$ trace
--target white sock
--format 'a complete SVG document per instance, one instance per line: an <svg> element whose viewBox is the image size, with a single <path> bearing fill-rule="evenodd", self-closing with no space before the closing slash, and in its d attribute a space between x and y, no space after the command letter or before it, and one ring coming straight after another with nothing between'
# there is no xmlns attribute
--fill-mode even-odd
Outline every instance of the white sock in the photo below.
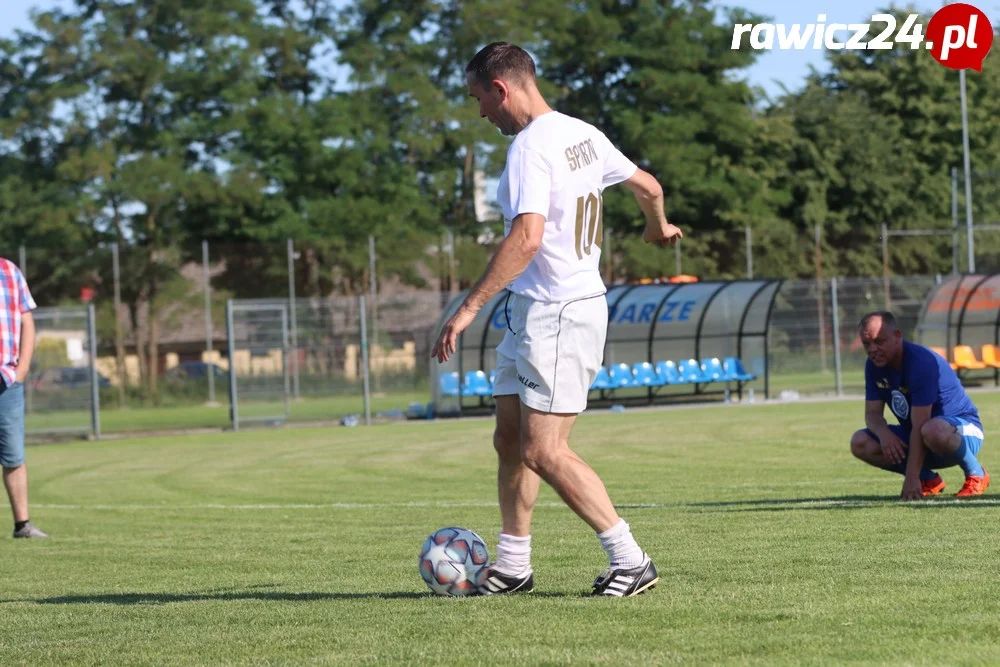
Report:
<svg viewBox="0 0 1000 667"><path fill-rule="evenodd" d="M517 577L525 576L530 570L531 535L522 537L509 535L501 532L499 536L499 542L497 548L497 558L490 568L505 575Z"/></svg>
<svg viewBox="0 0 1000 667"><path fill-rule="evenodd" d="M628 569L640 566L644 559L644 553L637 543L632 535L628 524L622 519L617 524L607 531L597 534L603 548L608 555L611 567L615 569Z"/></svg>

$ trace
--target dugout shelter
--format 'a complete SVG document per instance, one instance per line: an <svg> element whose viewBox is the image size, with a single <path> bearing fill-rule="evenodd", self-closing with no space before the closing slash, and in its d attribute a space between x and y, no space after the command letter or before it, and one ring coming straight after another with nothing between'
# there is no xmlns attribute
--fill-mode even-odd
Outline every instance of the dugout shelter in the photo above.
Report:
<svg viewBox="0 0 1000 667"><path fill-rule="evenodd" d="M768 359L768 336L771 316L781 279L609 285L606 296L609 313L604 365L591 388L590 404L631 403L652 403L742 392L753 387L769 396ZM436 414L446 415L487 409L492 401L492 374L496 361L496 348L507 330L505 289L488 303L458 340L456 354L444 365L431 361L431 390ZM468 292L461 292L447 304L438 323L437 332L459 307Z"/></svg>
<svg viewBox="0 0 1000 667"><path fill-rule="evenodd" d="M1000 273L954 275L944 280L928 294L919 317L916 332L916 341L946 358L965 382L992 376L994 383L1000 381Z"/></svg>

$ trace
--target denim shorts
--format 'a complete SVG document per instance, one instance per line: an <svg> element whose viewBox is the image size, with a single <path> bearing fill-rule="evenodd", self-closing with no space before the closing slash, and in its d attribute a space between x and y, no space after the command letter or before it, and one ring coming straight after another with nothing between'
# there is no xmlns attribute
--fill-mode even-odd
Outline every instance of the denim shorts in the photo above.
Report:
<svg viewBox="0 0 1000 667"><path fill-rule="evenodd" d="M7 468L17 468L25 462L24 389L22 382L7 386L0 379L0 466Z"/></svg>

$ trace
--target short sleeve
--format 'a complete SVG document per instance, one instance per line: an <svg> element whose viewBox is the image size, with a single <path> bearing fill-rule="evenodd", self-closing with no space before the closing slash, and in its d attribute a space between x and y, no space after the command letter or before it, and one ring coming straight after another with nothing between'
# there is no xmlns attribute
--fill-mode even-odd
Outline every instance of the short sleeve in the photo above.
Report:
<svg viewBox="0 0 1000 667"><path fill-rule="evenodd" d="M622 182L632 177L639 168L605 137L608 148L607 156L605 160L602 181L603 187L608 187Z"/></svg>
<svg viewBox="0 0 1000 667"><path fill-rule="evenodd" d="M31 294L24 276L15 265L13 269L19 296L20 312L25 313L34 310L37 306Z"/></svg>
<svg viewBox="0 0 1000 667"><path fill-rule="evenodd" d="M937 401L940 383L940 371L937 360L933 357L934 353L928 351L919 355L909 372L909 378L911 397L911 405L915 407L931 406Z"/></svg>
<svg viewBox="0 0 1000 667"><path fill-rule="evenodd" d="M532 150L521 148L508 161L508 182L512 218L525 213L537 213L548 219L552 186L552 177L551 168L541 155Z"/></svg>
<svg viewBox="0 0 1000 667"><path fill-rule="evenodd" d="M867 360L865 366L865 397L866 401L884 400L876 384L876 380L874 371L874 367L870 360Z"/></svg>

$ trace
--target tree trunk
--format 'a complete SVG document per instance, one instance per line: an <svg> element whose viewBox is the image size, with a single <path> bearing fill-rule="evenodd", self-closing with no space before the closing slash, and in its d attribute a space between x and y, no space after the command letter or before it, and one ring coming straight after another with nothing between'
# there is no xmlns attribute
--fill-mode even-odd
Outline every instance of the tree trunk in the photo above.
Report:
<svg viewBox="0 0 1000 667"><path fill-rule="evenodd" d="M146 360L145 342L142 329L139 325L138 311L139 305L143 300L142 289L136 299L136 300L128 305L129 313L131 318L135 349L139 368L139 386L140 390L144 395L145 380L148 372Z"/></svg>
<svg viewBox="0 0 1000 667"><path fill-rule="evenodd" d="M126 356L123 331L122 330L121 313L118 312L116 303L114 312L115 322L115 339L116 361L119 378L118 394L119 398L119 408L124 408L126 404L127 373L126 368ZM119 252L119 268L121 263L120 241L123 237L120 214L117 199L114 195L111 200L114 213L114 223L117 234L117 241ZM117 279L119 284L114 286L120 295L120 287L121 277L120 270ZM136 331L134 318L133 317L132 330Z"/></svg>
<svg viewBox="0 0 1000 667"><path fill-rule="evenodd" d="M156 302L158 294L157 267L157 253L154 239L156 223L153 213L149 213L147 219L148 249L146 275L148 281L148 298L147 302L149 335L148 342L148 363L147 388L150 399L155 405L157 401L157 382L159 371L158 336L158 327Z"/></svg>

